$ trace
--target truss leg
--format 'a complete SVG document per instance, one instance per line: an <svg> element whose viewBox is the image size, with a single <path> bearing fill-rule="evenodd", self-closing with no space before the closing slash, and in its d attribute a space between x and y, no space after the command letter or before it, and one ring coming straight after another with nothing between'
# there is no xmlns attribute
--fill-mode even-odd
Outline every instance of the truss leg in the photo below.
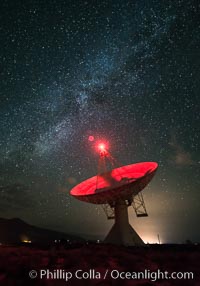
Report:
<svg viewBox="0 0 200 286"><path fill-rule="evenodd" d="M108 204L103 204L102 207L106 215L108 220L116 218L115 217L114 208L112 207Z"/></svg>
<svg viewBox="0 0 200 286"><path fill-rule="evenodd" d="M146 217L148 216L145 205L143 196L141 192L140 192L135 196L133 196L132 206L135 211L137 217Z"/></svg>

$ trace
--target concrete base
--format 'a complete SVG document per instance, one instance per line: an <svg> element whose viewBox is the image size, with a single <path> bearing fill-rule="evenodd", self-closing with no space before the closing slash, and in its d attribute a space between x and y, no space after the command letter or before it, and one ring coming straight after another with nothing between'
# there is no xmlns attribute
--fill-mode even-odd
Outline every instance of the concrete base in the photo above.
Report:
<svg viewBox="0 0 200 286"><path fill-rule="evenodd" d="M110 243L118 245L133 246L140 246L145 244L136 232L131 226L129 223L128 216L128 207L125 201L117 201L115 207L114 206L115 214L115 223L108 234L104 241L106 243Z"/></svg>

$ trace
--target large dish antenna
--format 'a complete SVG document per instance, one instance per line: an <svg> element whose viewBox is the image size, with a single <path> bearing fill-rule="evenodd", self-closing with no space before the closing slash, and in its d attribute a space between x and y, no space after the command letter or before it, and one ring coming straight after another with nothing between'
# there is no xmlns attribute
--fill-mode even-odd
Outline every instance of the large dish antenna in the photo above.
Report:
<svg viewBox="0 0 200 286"><path fill-rule="evenodd" d="M128 165L113 169L107 172L101 173L82 182L73 188L70 192L71 195L77 199L88 203L97 204L101 204L106 214L108 219L114 219L115 223L108 234L105 240L106 243L112 243L122 245L141 245L145 244L129 223L128 216L128 207L132 206L135 211L137 217L143 217L148 216L147 213L143 197L141 192L152 179L157 169L158 165L156 162L141 162L134 164ZM105 157L109 159L109 154L104 144L99 144L98 146L100 154L100 160L105 162Z"/></svg>

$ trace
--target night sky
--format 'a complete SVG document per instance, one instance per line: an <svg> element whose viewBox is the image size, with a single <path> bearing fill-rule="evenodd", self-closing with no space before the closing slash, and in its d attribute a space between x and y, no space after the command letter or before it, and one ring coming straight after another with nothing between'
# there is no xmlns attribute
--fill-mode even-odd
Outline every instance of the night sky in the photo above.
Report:
<svg viewBox="0 0 200 286"><path fill-rule="evenodd" d="M137 218L130 207L130 221L145 242L156 242L158 233L162 242L183 242L187 239L200 242L199 218L200 212L200 163L199 140L200 126L199 122L200 106L200 1L186 0L170 1L154 0L150 1L138 0L110 0L63 1L59 0L39 1L15 1L1 0L0 7L0 171L0 217L10 218L17 217L35 225L90 237L104 237L109 230L113 222L108 222L101 207L78 201L69 195L70 188L97 173L98 155L94 147L96 142L101 139L108 141L112 155L124 165L142 161L156 161L160 165L155 177L143 192L149 217L145 218ZM88 141L89 136L94 136L95 141Z"/></svg>

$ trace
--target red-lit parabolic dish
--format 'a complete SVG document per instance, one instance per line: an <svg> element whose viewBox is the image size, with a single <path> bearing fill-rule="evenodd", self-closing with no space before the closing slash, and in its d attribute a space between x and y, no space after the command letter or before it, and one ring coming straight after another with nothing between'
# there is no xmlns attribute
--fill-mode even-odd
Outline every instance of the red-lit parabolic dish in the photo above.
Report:
<svg viewBox="0 0 200 286"><path fill-rule="evenodd" d="M84 181L73 188L70 192L71 195L78 199L89 203L100 204L110 203L111 204L121 199L125 200L131 199L132 196L137 194L150 182L154 175L158 166L157 162L141 162L143 163L138 163L120 167L108 172L90 178Z"/></svg>

